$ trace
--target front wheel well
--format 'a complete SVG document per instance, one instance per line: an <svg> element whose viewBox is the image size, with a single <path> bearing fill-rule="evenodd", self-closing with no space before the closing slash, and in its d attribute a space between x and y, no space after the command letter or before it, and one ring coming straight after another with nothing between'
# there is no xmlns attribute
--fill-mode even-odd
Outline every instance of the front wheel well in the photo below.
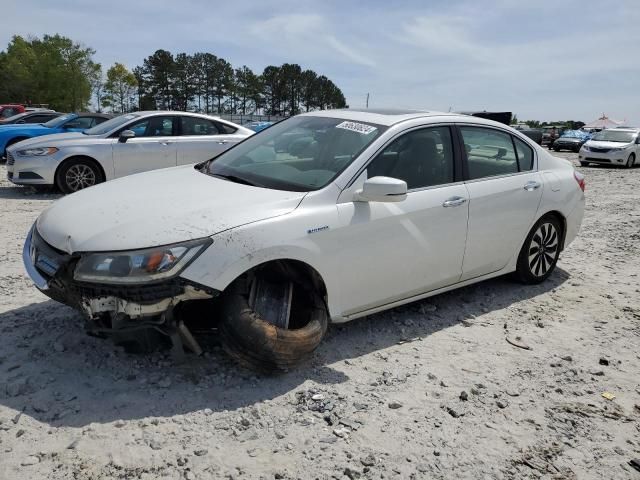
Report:
<svg viewBox="0 0 640 480"><path fill-rule="evenodd" d="M73 161L82 160L89 161L93 164L98 168L103 181L106 180L106 175L103 167L98 161L91 157L84 155L76 155L67 158L58 165L55 172L54 179L58 179L58 175L62 168Z"/></svg>
<svg viewBox="0 0 640 480"><path fill-rule="evenodd" d="M325 283L319 272L309 264L299 260L288 259L284 259L272 260L255 266L240 275L226 287L225 291L232 289L240 283L245 284L258 274L265 275L279 279L288 279L297 284L309 290L315 291L324 301L328 307L327 288Z"/></svg>

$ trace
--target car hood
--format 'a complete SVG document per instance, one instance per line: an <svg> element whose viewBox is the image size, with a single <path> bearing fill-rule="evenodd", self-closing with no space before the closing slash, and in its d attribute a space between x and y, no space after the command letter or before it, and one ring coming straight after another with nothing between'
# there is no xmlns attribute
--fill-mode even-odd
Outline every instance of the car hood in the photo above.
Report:
<svg viewBox="0 0 640 480"><path fill-rule="evenodd" d="M624 148L629 147L632 143L615 142L607 141L599 141L591 140L584 144L590 147L603 148Z"/></svg>
<svg viewBox="0 0 640 480"><path fill-rule="evenodd" d="M289 213L296 209L306 192L290 192L256 187L235 183L200 173L191 165L152 171L126 177L86 189L58 200L40 215L36 223L37 230L43 239L56 248L68 253L94 251L111 251L137 249L180 242L207 237L234 227Z"/></svg>
<svg viewBox="0 0 640 480"><path fill-rule="evenodd" d="M85 135L81 132L67 132L65 133L59 133L40 136L25 140L20 143L20 149L28 148L45 147L57 147L59 148L67 145L94 144L96 136Z"/></svg>

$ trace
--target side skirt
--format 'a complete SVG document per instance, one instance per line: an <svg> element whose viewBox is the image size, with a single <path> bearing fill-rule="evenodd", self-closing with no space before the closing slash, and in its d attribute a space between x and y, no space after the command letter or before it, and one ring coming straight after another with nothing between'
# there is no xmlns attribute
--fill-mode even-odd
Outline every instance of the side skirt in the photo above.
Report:
<svg viewBox="0 0 640 480"><path fill-rule="evenodd" d="M344 316L332 317L331 322L336 324L341 323L345 323L352 320L400 306L409 303L427 298L449 291L497 277L513 272L515 269L510 261L507 266L501 270L488 274L470 279L424 293L379 306L369 309Z"/></svg>

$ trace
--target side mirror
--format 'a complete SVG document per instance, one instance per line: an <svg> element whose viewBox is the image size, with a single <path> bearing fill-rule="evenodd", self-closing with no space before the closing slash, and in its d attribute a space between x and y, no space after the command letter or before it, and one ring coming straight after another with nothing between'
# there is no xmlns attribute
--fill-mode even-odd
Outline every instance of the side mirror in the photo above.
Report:
<svg viewBox="0 0 640 480"><path fill-rule="evenodd" d="M119 138L119 143L125 143L130 139L135 137L136 135L134 131L130 130L124 130L120 133Z"/></svg>
<svg viewBox="0 0 640 480"><path fill-rule="evenodd" d="M353 201L374 202L399 202L405 200L407 196L407 185L405 181L390 177L378 176L369 179L365 181L361 190L356 191Z"/></svg>

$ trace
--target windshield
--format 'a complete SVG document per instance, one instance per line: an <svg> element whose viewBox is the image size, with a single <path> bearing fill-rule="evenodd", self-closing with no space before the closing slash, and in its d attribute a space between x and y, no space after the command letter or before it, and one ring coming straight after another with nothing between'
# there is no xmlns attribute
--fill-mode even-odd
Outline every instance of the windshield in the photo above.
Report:
<svg viewBox="0 0 640 480"><path fill-rule="evenodd" d="M113 130L138 117L140 115L134 114L127 114L125 115L121 115L106 121L90 129L83 131L84 134L89 135L100 135L105 134Z"/></svg>
<svg viewBox="0 0 640 480"><path fill-rule="evenodd" d="M71 113L70 113L53 119L43 124L45 127L52 128L56 128L62 125L68 121L72 119L77 117L77 114Z"/></svg>
<svg viewBox="0 0 640 480"><path fill-rule="evenodd" d="M592 140L601 141L605 141L625 143L630 143L634 141L634 137L636 136L636 132L630 132L611 130L604 130L599 132L592 137Z"/></svg>
<svg viewBox="0 0 640 480"><path fill-rule="evenodd" d="M321 189L330 182L354 160L358 155L388 128L384 126L341 119L311 116L296 116L278 123L245 140L213 160L206 167L206 173L241 183L282 190L297 191L309 191Z"/></svg>
<svg viewBox="0 0 640 480"><path fill-rule="evenodd" d="M29 112L23 112L25 113L21 113L5 118L4 118L1 120L5 123L9 123L14 122L25 116L29 114Z"/></svg>

